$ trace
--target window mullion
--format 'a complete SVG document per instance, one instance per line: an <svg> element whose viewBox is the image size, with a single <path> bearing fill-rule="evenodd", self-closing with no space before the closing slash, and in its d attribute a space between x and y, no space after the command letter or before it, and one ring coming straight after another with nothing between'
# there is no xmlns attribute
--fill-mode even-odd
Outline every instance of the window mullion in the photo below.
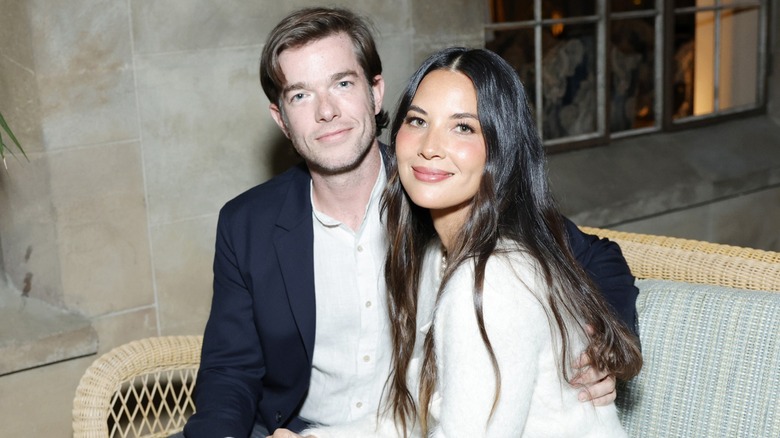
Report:
<svg viewBox="0 0 780 438"><path fill-rule="evenodd" d="M598 17L596 25L597 31L597 40L596 44L597 60L597 124L597 135L608 138L610 131L609 123L606 122L610 113L609 100L606 96L611 92L609 89L609 63L607 60L611 50L611 42L609 36L609 6L607 0L597 0L597 13Z"/></svg>
<svg viewBox="0 0 780 438"><path fill-rule="evenodd" d="M721 22L723 9L717 8L714 12L714 30L713 77L713 109L712 113L716 114L720 113L722 109L720 104L721 80L721 71L720 71L722 51L721 46L722 34L721 36L722 24Z"/></svg>
<svg viewBox="0 0 780 438"><path fill-rule="evenodd" d="M671 25L665 20L666 0L657 0L656 4L655 27L655 44L656 50L654 62L655 62L655 88L656 92L655 101L656 129L664 129L666 122L665 104L668 98L666 91L668 81L664 81L665 64L667 63L666 54L668 50L668 46L666 43L667 38L664 37L666 30Z"/></svg>
<svg viewBox="0 0 780 438"><path fill-rule="evenodd" d="M537 128L541 139L544 140L543 121L544 123L543 98L543 68L542 29L542 0L534 0L534 33L535 55L534 59L535 63L535 87Z"/></svg>

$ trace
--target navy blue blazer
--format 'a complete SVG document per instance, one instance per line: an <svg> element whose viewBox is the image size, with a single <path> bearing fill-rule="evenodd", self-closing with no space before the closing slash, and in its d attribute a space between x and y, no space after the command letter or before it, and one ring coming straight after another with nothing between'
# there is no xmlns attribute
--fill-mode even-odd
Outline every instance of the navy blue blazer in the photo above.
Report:
<svg viewBox="0 0 780 438"><path fill-rule="evenodd" d="M196 410L184 429L187 438L248 437L257 417L271 432L280 426L299 431L306 426L297 416L309 386L315 334L315 299L313 265L313 229L310 196L310 176L305 166L301 164L229 201L221 210L218 221L214 265L214 291L210 316L205 329L201 362L194 395ZM614 242L581 233L573 223L566 221L574 253L624 321L633 328L635 324L635 302L638 290L618 246Z"/></svg>

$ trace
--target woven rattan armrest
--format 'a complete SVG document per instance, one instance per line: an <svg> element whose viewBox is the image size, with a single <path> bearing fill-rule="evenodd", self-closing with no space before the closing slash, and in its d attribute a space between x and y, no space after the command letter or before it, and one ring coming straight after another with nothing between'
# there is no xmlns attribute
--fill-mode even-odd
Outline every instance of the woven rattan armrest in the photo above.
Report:
<svg viewBox="0 0 780 438"><path fill-rule="evenodd" d="M77 388L73 406L73 430L75 438L136 437L164 437L181 430L187 418L195 410L191 396L200 359L202 336L167 336L150 338L134 341L116 348L98 358L85 372Z"/></svg>

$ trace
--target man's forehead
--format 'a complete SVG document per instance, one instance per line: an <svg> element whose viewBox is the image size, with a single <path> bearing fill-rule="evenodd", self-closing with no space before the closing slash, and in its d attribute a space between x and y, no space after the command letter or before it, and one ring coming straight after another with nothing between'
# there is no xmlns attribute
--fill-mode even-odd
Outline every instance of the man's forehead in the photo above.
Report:
<svg viewBox="0 0 780 438"><path fill-rule="evenodd" d="M279 53L278 58L279 64L282 70L306 62L319 64L336 62L348 64L359 65L358 53L351 39L345 34L334 34L305 43L286 48Z"/></svg>
<svg viewBox="0 0 780 438"><path fill-rule="evenodd" d="M346 35L333 35L296 47L286 49L279 54L279 72L283 88L287 89L296 84L312 84L316 82L330 82L349 75L358 75L362 70L358 58L351 41Z"/></svg>

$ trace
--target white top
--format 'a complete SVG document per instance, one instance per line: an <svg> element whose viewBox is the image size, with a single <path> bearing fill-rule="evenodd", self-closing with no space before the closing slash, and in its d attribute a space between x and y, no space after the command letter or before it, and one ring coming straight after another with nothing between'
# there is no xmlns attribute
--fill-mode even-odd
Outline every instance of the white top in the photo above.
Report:
<svg viewBox="0 0 780 438"><path fill-rule="evenodd" d="M309 391L300 413L301 417L311 423L324 425L341 424L375 413L380 401L383 386L390 368L390 335L385 301L384 260L387 246L385 229L380 219L379 205L382 192L386 184L385 166L381 166L380 172L374 185L361 227L357 232L323 213L313 209L314 250L314 273L316 297L316 328L312 372Z"/></svg>
<svg viewBox="0 0 780 438"><path fill-rule="evenodd" d="M546 298L548 291L532 260L523 252L515 251L507 254L491 256L486 267L483 301L484 322L501 372L501 394L492 418L490 412L494 398L494 372L487 352L479 333L472 298L474 279L473 265L468 263L458 268L448 284L435 311L435 351L438 369L438 385L431 404L431 437L626 437L619 421L614 403L604 407L595 407L590 403L577 401L578 390L563 381L557 368L560 337L556 328L553 334L546 312ZM432 309L440 274L441 254L438 248L432 248L426 258L420 293L417 319L420 330L410 368L409 391L416 397L424 334L433 319ZM306 432L322 438L352 436L399 437L392 419L382 416L378 424L374 415L359 421L337 427L316 429ZM578 352L584 347L583 338L577 337L573 342L573 351ZM420 436L420 430L414 430L413 436Z"/></svg>

